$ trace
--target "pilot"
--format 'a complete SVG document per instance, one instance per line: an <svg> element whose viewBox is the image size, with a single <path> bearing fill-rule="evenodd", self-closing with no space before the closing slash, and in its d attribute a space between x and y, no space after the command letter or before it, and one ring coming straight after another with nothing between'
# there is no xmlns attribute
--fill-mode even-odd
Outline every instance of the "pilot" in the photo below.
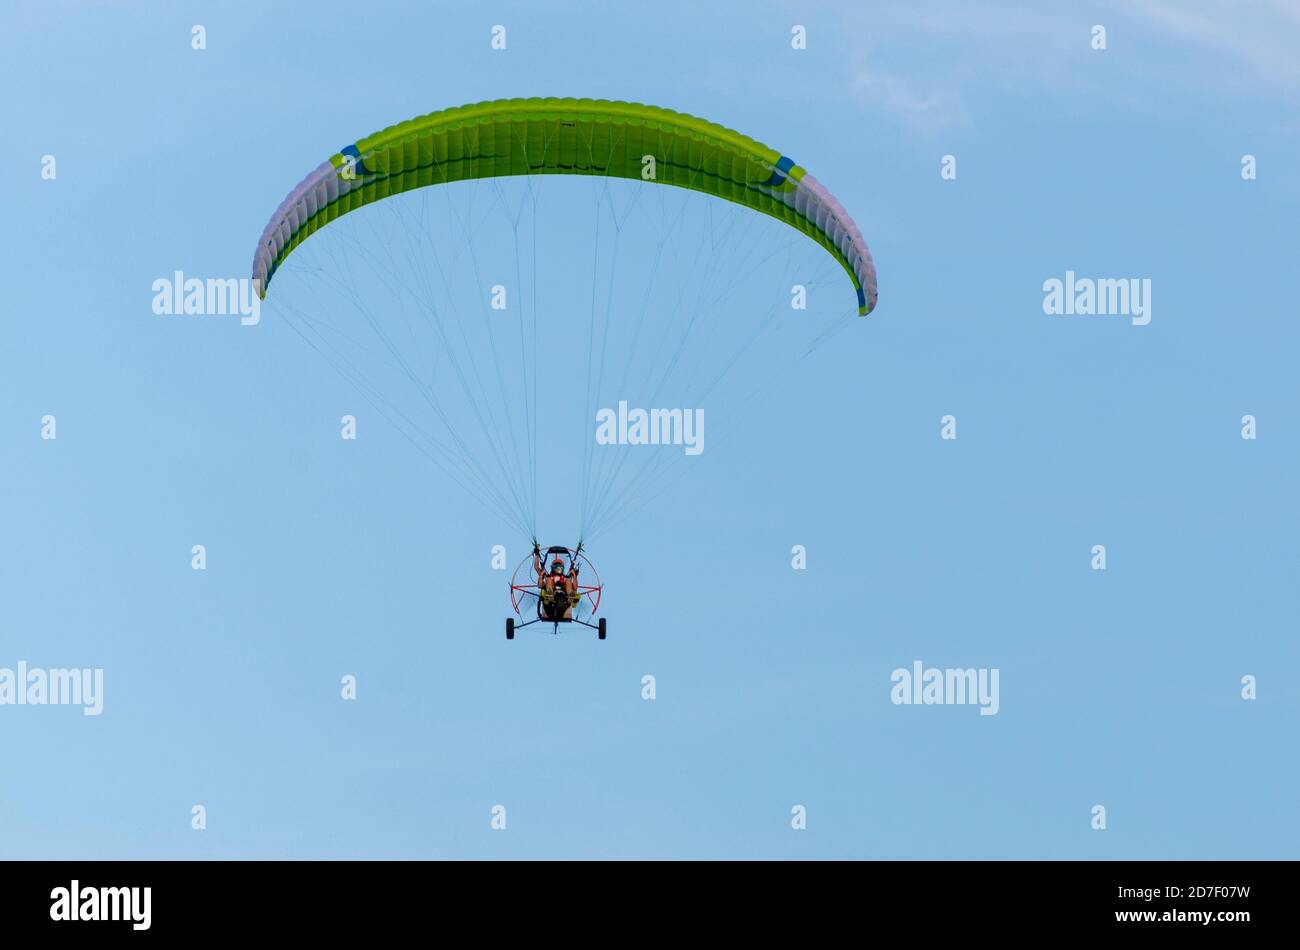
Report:
<svg viewBox="0 0 1300 950"><path fill-rule="evenodd" d="M564 568L564 562L557 553L550 566L550 573L545 572L539 546L534 547L534 568L538 577L538 586L543 590L543 599L548 602L552 600L557 589L563 590L567 595L567 604L564 614L564 619L572 619L572 608L577 599L577 583L578 569L576 561L566 575Z"/></svg>

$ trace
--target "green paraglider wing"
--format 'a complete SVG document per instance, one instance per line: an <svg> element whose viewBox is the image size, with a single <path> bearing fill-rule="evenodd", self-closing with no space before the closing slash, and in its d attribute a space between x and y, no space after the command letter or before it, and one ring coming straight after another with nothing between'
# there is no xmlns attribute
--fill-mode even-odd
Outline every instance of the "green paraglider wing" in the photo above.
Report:
<svg viewBox="0 0 1300 950"><path fill-rule="evenodd" d="M463 180L522 175L553 174L609 176L688 188L738 203L782 220L817 241L844 267L857 293L858 313L865 315L875 307L877 296L875 268L862 234L837 199L791 159L739 133L699 118L652 106L602 100L549 98L496 100L439 111L394 125L343 149L312 172L283 201L261 236L253 263L253 278L263 297L277 268L299 244L337 217L373 201L413 189Z"/></svg>

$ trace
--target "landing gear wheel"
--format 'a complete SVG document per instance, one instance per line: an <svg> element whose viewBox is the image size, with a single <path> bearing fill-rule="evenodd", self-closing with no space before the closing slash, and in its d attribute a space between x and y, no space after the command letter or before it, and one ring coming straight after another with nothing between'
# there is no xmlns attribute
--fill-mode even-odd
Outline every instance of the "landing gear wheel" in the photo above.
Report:
<svg viewBox="0 0 1300 950"><path fill-rule="evenodd" d="M606 618L600 617L598 623L598 637L601 641L606 639Z"/></svg>
<svg viewBox="0 0 1300 950"><path fill-rule="evenodd" d="M506 638L509 640L514 640L515 624L514 618L507 618L506 623Z"/></svg>

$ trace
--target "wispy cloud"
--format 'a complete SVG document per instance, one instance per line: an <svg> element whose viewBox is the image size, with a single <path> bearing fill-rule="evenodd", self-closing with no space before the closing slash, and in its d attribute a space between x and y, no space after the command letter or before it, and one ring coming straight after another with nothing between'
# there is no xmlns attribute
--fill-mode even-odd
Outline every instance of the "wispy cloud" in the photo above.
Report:
<svg viewBox="0 0 1300 950"><path fill-rule="evenodd" d="M871 103L873 107L904 117L909 124L926 133L937 132L965 119L964 112L957 89L940 83L928 87L896 74L863 68L854 76L852 92L862 101Z"/></svg>
<svg viewBox="0 0 1300 950"><path fill-rule="evenodd" d="M843 34L853 67L848 83L862 105L922 134L934 134L975 120L971 96L985 91L1033 91L1061 96L1104 92L1118 102L1160 110L1171 98L1189 94L1289 98L1300 92L1300 0L1137 0L1089 5L1001 3L975 5L957 0L918 3L888 0L855 6L847 16ZM1113 56L1113 69L1091 69L1090 32L1095 23L1106 27Z"/></svg>
<svg viewBox="0 0 1300 950"><path fill-rule="evenodd" d="M1226 65L1240 80L1267 84L1272 91L1292 93L1300 89L1300 3L1295 0L1257 0L1251 4L1237 0L1202 0L1198 3L1166 0L1136 0L1128 10L1152 28L1202 51L1218 53L1228 58Z"/></svg>

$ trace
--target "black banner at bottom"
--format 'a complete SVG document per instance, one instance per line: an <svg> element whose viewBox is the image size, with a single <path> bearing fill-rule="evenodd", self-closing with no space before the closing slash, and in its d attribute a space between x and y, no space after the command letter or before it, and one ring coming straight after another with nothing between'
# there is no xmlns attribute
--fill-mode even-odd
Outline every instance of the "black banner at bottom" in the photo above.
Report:
<svg viewBox="0 0 1300 950"><path fill-rule="evenodd" d="M1122 935L1227 940L1291 929L1282 902L1296 867L1284 862L561 862L12 862L0 864L0 914L7 935L110 937L204 938L273 935L381 938L432 925L445 933L496 938L514 932L533 939L600 931L608 937L676 938L700 927L762 937L910 933L922 941L951 934L983 938L996 934Z"/></svg>

